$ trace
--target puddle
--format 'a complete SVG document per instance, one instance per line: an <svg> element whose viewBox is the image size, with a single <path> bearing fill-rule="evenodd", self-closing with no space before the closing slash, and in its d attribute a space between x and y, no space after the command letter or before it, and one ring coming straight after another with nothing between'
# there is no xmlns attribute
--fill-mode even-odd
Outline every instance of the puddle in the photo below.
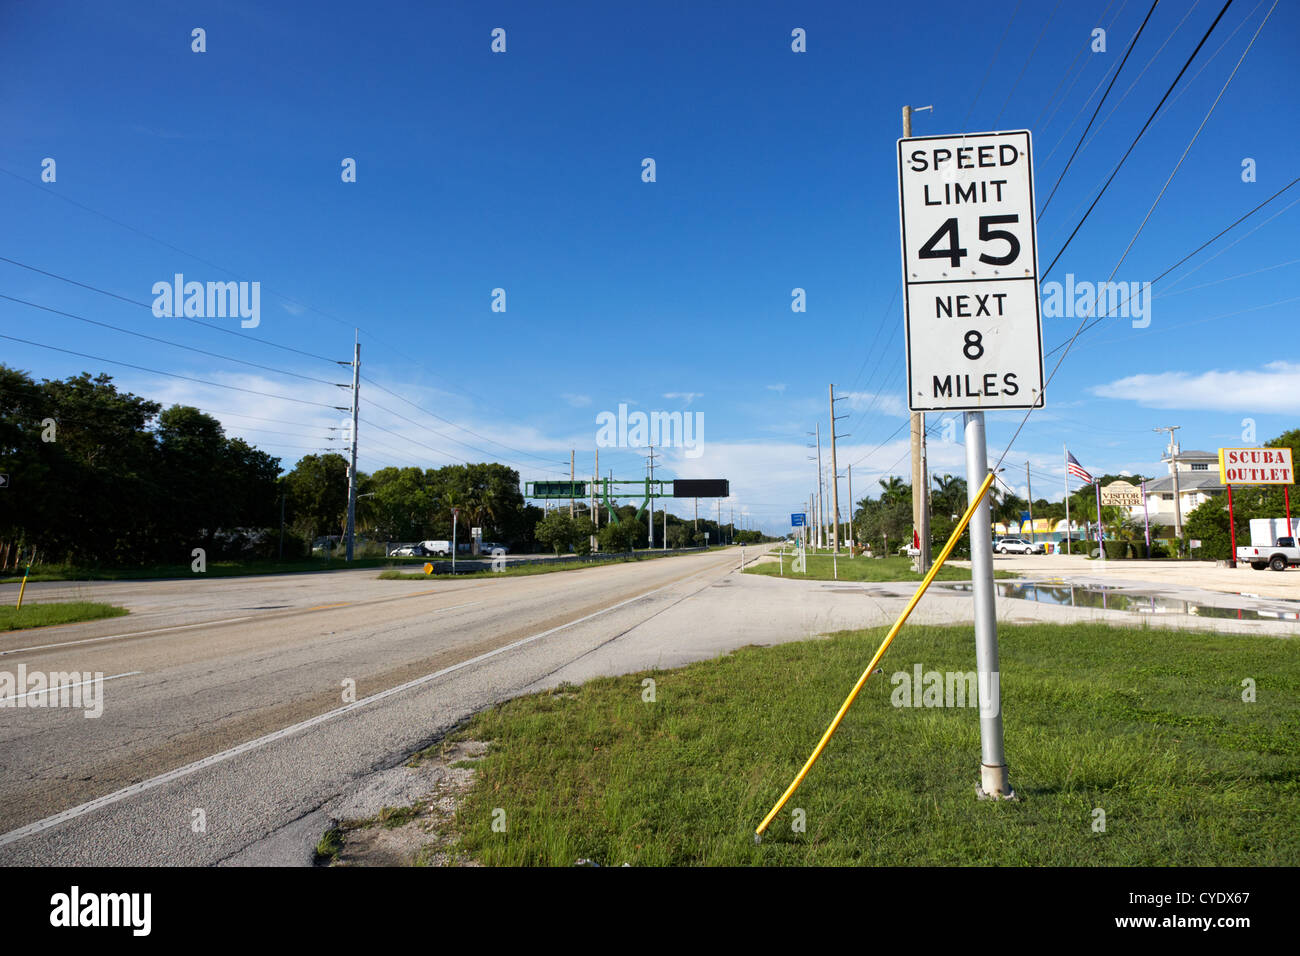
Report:
<svg viewBox="0 0 1300 956"><path fill-rule="evenodd" d="M1091 585L1085 586L1037 582L995 582L999 596L1073 607L1095 608L1157 614L1180 614L1241 620L1269 620L1300 621L1300 611L1214 606L1138 592L1122 592L1111 585ZM969 583L943 585L945 589L966 592L972 590Z"/></svg>

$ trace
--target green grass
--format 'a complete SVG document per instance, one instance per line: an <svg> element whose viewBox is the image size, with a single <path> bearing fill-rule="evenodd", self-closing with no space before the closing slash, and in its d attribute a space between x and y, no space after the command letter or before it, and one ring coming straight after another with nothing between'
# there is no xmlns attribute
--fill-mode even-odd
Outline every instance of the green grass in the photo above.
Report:
<svg viewBox="0 0 1300 956"><path fill-rule="evenodd" d="M584 562L551 563L519 565L506 564L502 571L488 570L450 574L432 574L405 572L394 569L385 570L378 577L383 580L427 580L431 578L472 578L522 576L568 571L677 556L673 554L647 550L639 553L634 557L621 557ZM721 550L717 546L699 551Z"/></svg>
<svg viewBox="0 0 1300 956"><path fill-rule="evenodd" d="M195 573L189 563L132 568L81 567L57 564L42 564L28 577L28 581L134 580L147 579L217 577L316 572L354 568L373 568L405 565L417 559L374 557L356 559L350 564L340 558L329 559L318 558L287 561L265 560L235 561L207 561L205 573ZM14 583L22 580L22 575L0 578L0 583Z"/></svg>
<svg viewBox="0 0 1300 956"><path fill-rule="evenodd" d="M606 865L1298 865L1300 856L1300 659L1294 640L1080 624L1005 626L1000 631L1006 753L1019 802L980 802L975 797L980 751L977 710L966 708L895 708L890 701L894 671L974 669L970 627L907 628L866 686L820 760L757 847L752 832L798 771L882 637L880 628L769 648L752 648L680 669L595 680L581 687L515 699L475 717L455 736L493 742L457 814L460 851L493 865L571 865L582 856ZM1243 703L1241 681L1250 676L1258 682L1258 703ZM643 703L641 680L655 678L657 702ZM507 832L492 832L493 808L506 810ZM792 832L793 808L806 811L806 832ZM1096 808L1106 812L1106 832L1092 830Z"/></svg>
<svg viewBox="0 0 1300 956"><path fill-rule="evenodd" d="M807 558L807 573L791 573L791 553L787 552L782 560L757 564L747 567L744 573L777 576L783 571L785 576L800 579L832 580L834 569L838 565L838 580L872 582L907 581L920 582L924 576L913 571L911 558L892 556L880 558L857 557L850 559L843 554L835 562L830 555L810 554ZM969 568L946 564L937 572L936 581L970 580L971 575ZM994 571L995 578L1015 578L1014 572Z"/></svg>
<svg viewBox="0 0 1300 956"><path fill-rule="evenodd" d="M21 610L10 606L0 607L0 631L11 631L29 628L73 623L119 616L127 614L127 609L118 606L94 602L70 602L66 603L25 603Z"/></svg>
<svg viewBox="0 0 1300 956"><path fill-rule="evenodd" d="M322 836L315 849L315 861L318 865L331 863L336 860L343 849L344 843L344 833L339 827L333 827Z"/></svg>

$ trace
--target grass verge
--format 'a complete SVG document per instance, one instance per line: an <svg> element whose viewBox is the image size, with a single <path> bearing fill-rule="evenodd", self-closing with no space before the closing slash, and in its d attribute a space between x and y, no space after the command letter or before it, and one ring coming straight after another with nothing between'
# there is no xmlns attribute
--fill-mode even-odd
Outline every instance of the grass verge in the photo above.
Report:
<svg viewBox="0 0 1300 956"><path fill-rule="evenodd" d="M864 690L807 780L756 847L752 831L798 771L883 635L883 629L842 633L826 639L753 649L679 669L611 678L509 701L476 717L455 736L493 742L456 816L457 850L489 865L572 865L582 857L607 865L1296 865L1300 859L1300 657L1292 640L1080 624L1004 626L1000 631L1005 742L1018 803L976 801L980 747L976 708L891 706L894 671L967 671L974 667L970 627L909 627ZM1258 702L1242 701L1244 679L1258 681ZM644 702L642 679L656 680L656 702ZM793 830L798 808L807 829Z"/></svg>
<svg viewBox="0 0 1300 956"><path fill-rule="evenodd" d="M877 558L856 557L852 559L842 556L835 562L831 556L810 554L806 559L807 573L794 574L791 570L791 554L787 552L782 560L752 564L743 573L776 576L783 572L784 576L799 579L833 580L836 564L838 568L838 581L882 582L903 581L920 582L924 576L912 570L912 559L896 556ZM936 576L938 581L971 580L971 569L945 563ZM1013 578L1017 576L1012 571L994 571L995 578Z"/></svg>
<svg viewBox="0 0 1300 956"><path fill-rule="evenodd" d="M0 607L0 631L12 631L37 627L74 623L124 615L128 613L127 609L118 606L95 602L70 602L66 603L26 603L20 610L10 606Z"/></svg>

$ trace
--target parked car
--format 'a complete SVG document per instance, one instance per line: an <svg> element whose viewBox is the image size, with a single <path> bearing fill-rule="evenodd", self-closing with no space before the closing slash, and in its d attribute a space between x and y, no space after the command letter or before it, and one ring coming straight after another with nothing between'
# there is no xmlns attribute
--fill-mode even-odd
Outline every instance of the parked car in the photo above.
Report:
<svg viewBox="0 0 1300 956"><path fill-rule="evenodd" d="M1003 554L1039 554L1044 553L1044 546L1040 543L1016 537L1003 537L995 542L994 551Z"/></svg>
<svg viewBox="0 0 1300 956"><path fill-rule="evenodd" d="M398 547L389 552L389 556L425 556L430 554L422 544L415 544Z"/></svg>
<svg viewBox="0 0 1300 956"><path fill-rule="evenodd" d="M509 553L509 548L503 544L496 542L487 542L485 541L480 543L480 554L492 554L495 550L500 549L502 553Z"/></svg>

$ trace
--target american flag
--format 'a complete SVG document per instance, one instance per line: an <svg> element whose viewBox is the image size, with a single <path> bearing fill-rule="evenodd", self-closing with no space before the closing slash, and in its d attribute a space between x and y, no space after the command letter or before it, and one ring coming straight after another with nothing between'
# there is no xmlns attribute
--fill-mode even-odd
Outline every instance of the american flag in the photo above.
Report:
<svg viewBox="0 0 1300 956"><path fill-rule="evenodd" d="M1086 471L1072 454L1067 451L1067 470L1068 474L1076 477L1085 482L1090 484L1094 482L1094 478Z"/></svg>

